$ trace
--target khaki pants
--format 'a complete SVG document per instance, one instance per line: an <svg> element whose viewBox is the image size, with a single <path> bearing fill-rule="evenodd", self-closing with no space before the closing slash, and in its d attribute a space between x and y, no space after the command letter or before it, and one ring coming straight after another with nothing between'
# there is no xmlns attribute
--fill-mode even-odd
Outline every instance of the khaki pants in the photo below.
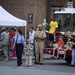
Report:
<svg viewBox="0 0 75 75"><path fill-rule="evenodd" d="M26 57L26 61L25 65L28 66L32 66L32 56L27 55Z"/></svg>
<svg viewBox="0 0 75 75"><path fill-rule="evenodd" d="M35 43L36 55L36 63L43 63L43 54L44 46L44 42L37 42Z"/></svg>

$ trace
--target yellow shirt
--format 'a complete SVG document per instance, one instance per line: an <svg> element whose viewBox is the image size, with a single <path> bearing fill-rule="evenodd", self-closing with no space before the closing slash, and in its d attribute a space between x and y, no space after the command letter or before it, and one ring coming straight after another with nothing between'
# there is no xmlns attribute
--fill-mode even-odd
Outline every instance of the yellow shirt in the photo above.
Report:
<svg viewBox="0 0 75 75"><path fill-rule="evenodd" d="M58 23L55 21L56 22L52 21L51 21L49 26L50 26L49 34L50 32L50 34L54 34L56 29L57 27L58 29Z"/></svg>

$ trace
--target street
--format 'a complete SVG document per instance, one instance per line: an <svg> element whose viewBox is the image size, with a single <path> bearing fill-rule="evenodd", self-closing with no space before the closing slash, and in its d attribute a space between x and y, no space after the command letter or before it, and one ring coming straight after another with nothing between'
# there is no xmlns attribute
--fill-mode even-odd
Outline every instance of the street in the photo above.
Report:
<svg viewBox="0 0 75 75"><path fill-rule="evenodd" d="M71 67L70 65L66 63L66 61L62 59L63 60L59 59L56 59L58 60L44 60L44 65L37 65L33 63L33 66L31 67L26 67L25 64L25 60L23 60L23 62L22 66L18 67L16 66L17 64L16 65L16 60L9 60L8 62L0 61L0 75L75 75L75 67ZM33 61L34 63L34 60Z"/></svg>

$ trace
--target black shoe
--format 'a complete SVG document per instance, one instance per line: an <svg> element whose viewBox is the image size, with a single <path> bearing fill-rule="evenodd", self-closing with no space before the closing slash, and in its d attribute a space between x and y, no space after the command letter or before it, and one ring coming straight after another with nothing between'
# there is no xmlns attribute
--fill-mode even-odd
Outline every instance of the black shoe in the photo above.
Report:
<svg viewBox="0 0 75 75"><path fill-rule="evenodd" d="M21 63L22 65L22 62Z"/></svg>
<svg viewBox="0 0 75 75"><path fill-rule="evenodd" d="M35 61L34 64L36 63Z"/></svg>
<svg viewBox="0 0 75 75"><path fill-rule="evenodd" d="M44 65L44 63L40 63L40 65Z"/></svg>
<svg viewBox="0 0 75 75"><path fill-rule="evenodd" d="M21 64L17 64L17 66L21 66Z"/></svg>
<svg viewBox="0 0 75 75"><path fill-rule="evenodd" d="M22 63L18 64L17 65L17 66L21 66Z"/></svg>
<svg viewBox="0 0 75 75"><path fill-rule="evenodd" d="M75 65L70 64L72 65L69 66L74 67Z"/></svg>
<svg viewBox="0 0 75 75"><path fill-rule="evenodd" d="M34 62L35 64L39 64L40 63Z"/></svg>

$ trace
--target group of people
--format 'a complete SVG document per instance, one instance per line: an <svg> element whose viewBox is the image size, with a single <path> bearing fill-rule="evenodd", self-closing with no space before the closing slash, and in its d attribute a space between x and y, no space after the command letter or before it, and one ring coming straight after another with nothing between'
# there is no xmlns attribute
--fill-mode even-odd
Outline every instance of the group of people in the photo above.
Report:
<svg viewBox="0 0 75 75"><path fill-rule="evenodd" d="M3 61L8 61L9 56L9 52L8 54L10 44L9 41L9 39L11 43L12 55L11 55L12 57L15 56L17 57L17 66L21 66L22 62L22 55L24 50L26 60L25 65L28 66L32 66L32 58L34 55L35 63L36 64L44 65L42 64L44 64L43 53L45 46L46 38L47 36L45 32L45 28L43 28L42 24L39 24L36 31L34 31L33 27L30 27L29 35L28 39L25 39L23 35L21 30L19 29L13 30L15 29L11 29L11 30L10 34L6 28L1 28L2 33L1 31L0 44L0 46L3 51L5 56L5 60ZM68 37L68 40L66 44L64 42L62 37L61 35L58 39L58 40L56 43L56 39L53 40L51 44L51 40L49 46L51 48L53 47L54 48L53 53L54 56L56 48L58 51L57 50L58 55L57 53L57 59L59 56L59 51L60 49L64 49L65 52L64 57L65 59L66 54L66 50L68 49L72 50L72 61L71 65L75 65L75 40L74 36L72 39L72 37ZM57 28L58 28L58 24L54 19L52 22L51 20L49 27L50 25L50 29L49 33L51 34L50 36L54 35L54 37L55 37L55 33Z"/></svg>
<svg viewBox="0 0 75 75"><path fill-rule="evenodd" d="M66 51L68 50L72 50L72 58L71 65L75 65L75 39L74 41L75 37L75 36L68 36L67 42L65 43L63 39L62 34L58 32L57 36L56 34L56 30L59 28L58 23L55 19L52 19L50 22L49 26L50 28L48 32L49 33L49 37L50 43L48 47L53 48L53 57L55 53L56 48L57 50L57 59L59 56L60 51L59 53L59 51L63 49L64 51L64 59L66 56Z"/></svg>
<svg viewBox="0 0 75 75"><path fill-rule="evenodd" d="M3 51L5 57L4 61L8 61L9 58L9 55L10 57L14 57L18 55L17 53L18 50L16 50L18 47L17 47L17 42L20 43L22 42L25 45L23 41L24 41L24 37L22 36L22 37L20 35L22 35L22 33L20 29L16 30L12 28L10 32L8 30L6 27L3 27L1 28L1 34L0 34L0 48ZM10 55L10 50L12 51L12 54ZM22 48L21 45L20 48ZM19 34L21 34L19 35ZM21 56L19 55L19 56ZM17 47L17 48L16 47ZM20 50L21 51L21 50ZM19 53L19 52L18 53Z"/></svg>
<svg viewBox="0 0 75 75"><path fill-rule="evenodd" d="M33 27L30 28L30 32L29 32L29 40L31 45L33 45L31 47L33 46L33 56L35 57L34 59L35 59L35 64L40 64L43 65L44 62L44 60L43 60L43 50L44 50L44 46L45 46L46 33L44 31L43 28L41 24L38 25L37 30L35 31L34 30ZM29 58L30 59L30 62L32 61L31 57ZM31 55L31 52L30 52L30 55ZM27 62L26 62L27 65ZM30 63L30 64L32 64ZM31 48L32 49L32 48Z"/></svg>
<svg viewBox="0 0 75 75"><path fill-rule="evenodd" d="M38 27L36 31L34 31L33 27L30 27L29 36L27 40L27 42L23 35L21 30L20 29L16 29L14 32L12 28L10 33L9 31L8 33L7 28L4 27L2 28L1 29L2 32L1 33L0 41L1 49L3 52L5 56L5 60L3 61L8 61L9 57L9 52L10 48L9 50L10 43L11 42L12 55L11 54L12 57L15 56L17 57L17 66L21 66L22 62L22 55L24 50L26 60L25 64L27 65L25 66L32 66L32 58L34 55L35 59L35 64L41 64L42 65L44 63L43 58L43 54L44 46L45 42L46 34L43 30L42 27L41 23L39 26L38 24ZM10 42L8 41L10 40Z"/></svg>
<svg viewBox="0 0 75 75"><path fill-rule="evenodd" d="M45 39L46 39L46 33L43 31L41 23L40 25L38 25L38 28L37 31L34 31L33 27L30 27L30 31L29 31L29 39L27 39L27 42L25 42L24 37L20 34L20 32L19 32L19 36L20 38L17 39L17 35L15 36L15 44L14 47L15 47L16 51L17 52L16 55L17 55L17 63L19 67L22 64L22 51L23 51L23 47L24 47L24 51L25 51L26 62L25 63L26 66L32 66L32 58L34 56L35 58L34 59L35 59L35 64L40 64L43 65L44 61L43 61L43 50L44 50ZM17 39L17 44L16 44L16 39ZM19 43L21 43L20 45ZM22 41L22 42L21 42ZM26 44L27 43L27 44ZM21 49L22 49L22 50Z"/></svg>
<svg viewBox="0 0 75 75"><path fill-rule="evenodd" d="M53 57L55 53L56 48L57 50L57 59L59 56L60 50L63 49L64 51L64 60L66 56L66 51L68 50L72 50L72 58L71 65L75 65L75 36L71 37L73 36L68 36L66 44L63 39L62 34L59 33L57 36L57 39L56 37L55 33L56 35L56 31L59 26L58 27L58 22L54 19L53 18L49 25L50 27L49 32L48 32L50 36L51 40L50 38L50 47L52 48L53 47L54 48L53 53ZM34 37L35 43L35 49L33 49L37 51L34 51L34 55L36 53L35 63L38 64L43 64L43 53L46 36L46 33L44 32L46 27L47 26L43 27L43 25L38 25L37 31L32 33L35 33ZM46 20L44 24L46 25Z"/></svg>
<svg viewBox="0 0 75 75"><path fill-rule="evenodd" d="M38 24L38 27L36 31L33 30L33 27L30 28L29 37L30 44L33 45L30 47L32 47L30 50L32 50L32 49L33 47L33 56L34 54L35 60L35 64L39 64L43 65L44 64L43 55L43 51L45 47L45 42L47 41L45 41L47 36L45 32L45 28L42 27L44 26L40 24L39 26ZM55 37L56 30L58 27L58 22L54 20L56 19L53 19L50 23L49 27L50 25L50 29L49 34L54 35L54 41L53 39L54 44L52 44L54 49L53 52L53 56L55 53L56 48L57 50L57 59L59 57L59 53L60 49L64 49L64 59L66 56L66 51L69 50L67 49L72 50L72 58L71 65L75 65L75 51L74 53L75 49L75 42L74 37L68 37L68 39L66 43L66 45L63 39L62 34L60 34L60 37L59 35L57 39L55 38L56 36ZM31 56L30 58L30 62L33 62L32 61ZM31 64L33 63L29 63ZM51 44L51 41L50 42ZM27 62L26 63L27 65Z"/></svg>
<svg viewBox="0 0 75 75"><path fill-rule="evenodd" d="M72 48L71 43L69 46L70 37L68 37L68 40L66 44L65 43L62 36L60 36L56 42L54 41L55 42L51 41L47 47L48 48L53 48L53 56L55 56L55 50L57 50L57 56L55 57L59 58L59 52L60 50L64 50L64 60L66 55L66 50L69 50L67 49L71 50L71 46Z"/></svg>
<svg viewBox="0 0 75 75"><path fill-rule="evenodd" d="M56 42L55 41L53 42L51 41L47 47L48 48L53 48L53 55L55 58L55 50L57 50L57 54L56 58L59 58L60 50L64 50L64 60L66 58L66 54L67 50L71 50L72 52L72 58L71 65L75 65L75 36L68 36L67 38L67 42L65 44L63 37L64 36L60 36Z"/></svg>

